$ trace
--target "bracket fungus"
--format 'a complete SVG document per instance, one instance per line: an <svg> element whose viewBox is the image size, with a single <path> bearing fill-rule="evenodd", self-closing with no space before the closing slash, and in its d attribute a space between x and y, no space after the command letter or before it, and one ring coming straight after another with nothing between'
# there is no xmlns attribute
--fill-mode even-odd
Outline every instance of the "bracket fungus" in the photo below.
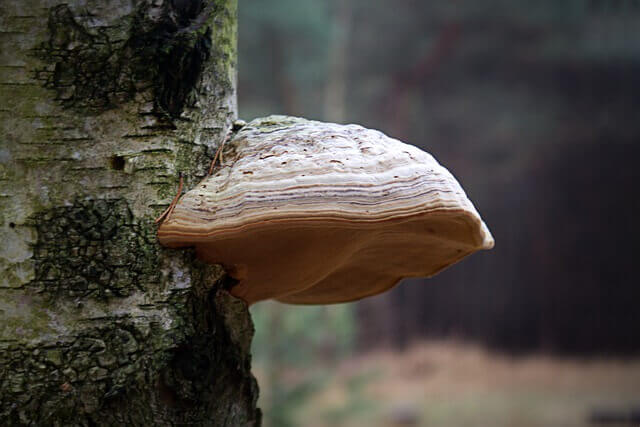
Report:
<svg viewBox="0 0 640 427"><path fill-rule="evenodd" d="M494 238L454 177L428 153L378 132L355 125L339 125L283 116L271 116L253 121L243 127L225 147L225 161L217 171L183 196L168 219L159 227L158 236L161 244L171 247L194 246L198 257L206 262L222 264L230 275L239 282L230 292L250 304L267 298L297 304L320 304L352 301L383 292L404 278L431 276L477 250L492 248Z"/></svg>

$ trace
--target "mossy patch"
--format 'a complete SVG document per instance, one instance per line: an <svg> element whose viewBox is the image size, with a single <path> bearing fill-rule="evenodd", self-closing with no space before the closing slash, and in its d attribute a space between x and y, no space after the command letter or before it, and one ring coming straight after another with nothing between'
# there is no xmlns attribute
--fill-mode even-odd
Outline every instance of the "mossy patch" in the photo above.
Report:
<svg viewBox="0 0 640 427"><path fill-rule="evenodd" d="M169 329L162 325L164 319L151 317L142 318L126 315L108 318L88 325L71 337L57 336L55 340L26 344L0 342L0 418L7 425L153 425L164 419L170 425L260 425L261 413L256 407L257 384L250 372L250 357L248 351L254 331L246 304L232 297L216 285L204 294L190 293L175 293L168 302L175 310L170 313L174 321Z"/></svg>
<svg viewBox="0 0 640 427"><path fill-rule="evenodd" d="M215 5L201 0L191 1L164 1L159 7L141 1L137 8L108 26L95 28L81 21L65 3L50 9L48 26L49 40L34 49L34 54L49 65L36 71L36 77L46 87L56 91L56 100L68 108L72 108L84 114L100 112L131 100L139 92L153 97L155 113L172 117L179 117L186 104L192 103L191 95L200 78L205 63L210 56L212 32L210 18L215 12Z"/></svg>
<svg viewBox="0 0 640 427"><path fill-rule="evenodd" d="M10 425L78 425L95 415L110 400L124 393L134 385L143 383L171 358L171 343L156 339L164 333L159 325L152 323L146 326L128 316L93 327L86 328L77 336L70 338L59 337L56 341L23 345L0 343L0 418Z"/></svg>
<svg viewBox="0 0 640 427"><path fill-rule="evenodd" d="M126 297L139 290L144 290L149 283L157 283L161 280L158 268L160 249L150 220L144 223L134 219L126 200L79 200L72 205L52 208L41 212L31 218L32 225L38 231L33 251L33 260L35 267L35 279L25 285L41 294L57 298L70 298L87 297L105 299L112 297Z"/></svg>

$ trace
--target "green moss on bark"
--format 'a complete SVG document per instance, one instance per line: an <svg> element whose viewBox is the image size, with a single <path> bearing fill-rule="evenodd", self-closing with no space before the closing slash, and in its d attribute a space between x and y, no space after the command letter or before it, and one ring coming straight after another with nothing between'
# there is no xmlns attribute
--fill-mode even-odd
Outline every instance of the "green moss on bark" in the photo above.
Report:
<svg viewBox="0 0 640 427"><path fill-rule="evenodd" d="M171 302L176 315L174 324L168 329L160 319L146 323L127 315L89 325L72 337L58 337L54 340L30 344L0 342L0 417L6 425L184 425L232 426L241 425L260 425L260 411L256 409L257 385L250 372L250 359L247 351L253 332L246 305L214 287L202 298L186 294L176 294Z"/></svg>
<svg viewBox="0 0 640 427"><path fill-rule="evenodd" d="M135 220L125 200L77 200L73 205L47 209L33 216L30 221L37 231L37 239L33 249L36 278L26 285L40 294L56 298L95 298L126 297L137 291L146 291L149 284L160 282L159 263L159 249L152 221Z"/></svg>
<svg viewBox="0 0 640 427"><path fill-rule="evenodd" d="M258 389L250 370L250 346L253 328L246 304L222 290L229 284L219 266L206 265L195 260L193 252L162 249L157 244L154 227L149 219L138 224L125 200L78 200L74 204L45 210L30 219L37 232L34 254L36 278L25 286L44 310L39 323L30 326L50 333L28 341L18 339L0 341L0 418L9 425L137 425L144 424L233 426L238 425L259 425L261 416L256 404ZM160 255L191 268L183 273L180 267L172 270L179 276L163 278L159 272L168 261ZM134 306L126 298L134 294L159 295L145 300L154 303ZM123 301L120 315L109 311L108 303L115 298ZM62 319L63 307L77 304L76 313ZM51 322L66 323L68 334L60 333ZM154 288L168 279L173 287L162 291ZM69 317L76 317L77 324L69 324Z"/></svg>
<svg viewBox="0 0 640 427"><path fill-rule="evenodd" d="M54 90L58 101L67 108L72 107L84 114L88 112L98 113L117 106L132 99L139 93L153 98L155 114L179 117L185 106L193 104L192 91L199 82L204 66L211 53L213 28L211 18L216 11L215 3L195 0L182 2L164 1L158 6L142 1L138 6L109 26L98 31L92 29L91 21L79 19L66 3L56 6L50 10L48 25L50 38L33 52L49 65L36 71L36 77L46 87Z"/></svg>
<svg viewBox="0 0 640 427"><path fill-rule="evenodd" d="M256 408L257 388L249 369L249 346L253 329L246 306L221 290L229 286L220 267L197 263L193 251L163 249L157 244L153 219L176 192L179 172L184 173L186 189L204 175L217 145L235 117L235 0L64 2L48 10L52 3L38 0L9 0L1 18L8 27L27 18L31 24L4 35L16 45L32 47L4 55L0 64L23 63L19 84L0 85L5 100L3 136L9 145L0 152L0 189L5 202L0 209L0 235L12 243L0 250L0 267L5 277L0 292L0 425L257 425L260 417ZM11 83L16 75L1 74L0 83Z"/></svg>

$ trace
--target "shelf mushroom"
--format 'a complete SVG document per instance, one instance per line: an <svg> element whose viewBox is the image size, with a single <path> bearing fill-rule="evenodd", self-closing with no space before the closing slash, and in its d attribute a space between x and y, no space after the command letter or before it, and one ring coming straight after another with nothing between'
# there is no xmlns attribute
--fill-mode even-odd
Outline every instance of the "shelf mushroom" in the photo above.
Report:
<svg viewBox="0 0 640 427"><path fill-rule="evenodd" d="M284 116L271 116L253 121L242 128L225 147L224 165L184 195L158 231L159 243L171 247L194 246L198 257L206 262L222 264L230 275L239 282L230 292L251 304L268 298L295 304L322 304L352 301L383 292L407 277L430 277L475 251L493 247L493 237L454 177L428 153L378 132L355 125L340 125Z"/></svg>

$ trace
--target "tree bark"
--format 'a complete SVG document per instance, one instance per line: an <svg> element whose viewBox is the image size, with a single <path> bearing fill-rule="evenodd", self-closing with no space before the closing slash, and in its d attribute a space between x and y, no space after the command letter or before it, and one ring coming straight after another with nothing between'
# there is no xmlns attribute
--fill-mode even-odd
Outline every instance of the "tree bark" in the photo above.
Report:
<svg viewBox="0 0 640 427"><path fill-rule="evenodd" d="M0 425L259 425L256 382L251 374L249 349L253 328L246 305L224 291L227 282L221 267L201 265L190 251L164 249L157 244L154 218L167 206L177 191L179 173L188 188L204 177L216 146L222 141L236 116L236 0L1 0L0 11L0 320Z"/></svg>

